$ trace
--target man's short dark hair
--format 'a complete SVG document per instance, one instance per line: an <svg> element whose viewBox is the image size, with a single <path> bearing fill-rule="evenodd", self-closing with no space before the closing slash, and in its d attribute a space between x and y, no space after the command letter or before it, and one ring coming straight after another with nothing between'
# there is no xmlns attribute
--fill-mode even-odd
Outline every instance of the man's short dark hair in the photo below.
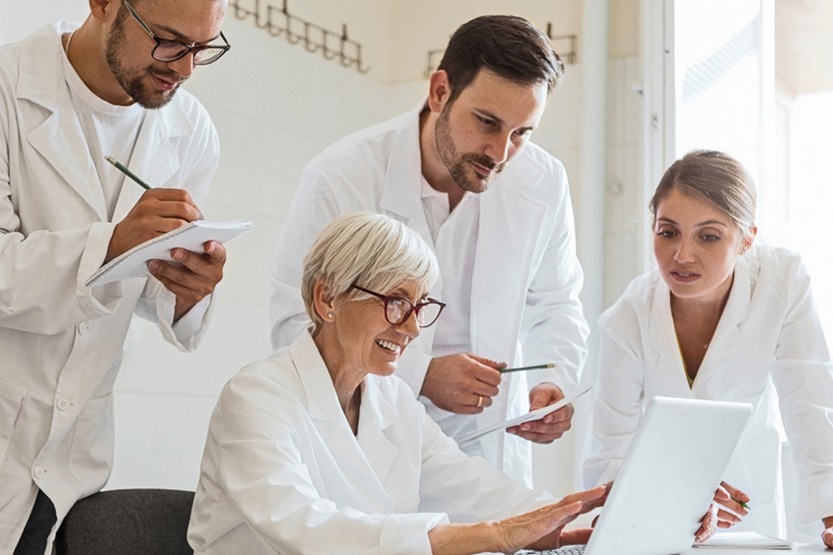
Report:
<svg viewBox="0 0 833 555"><path fill-rule="evenodd" d="M552 48L549 38L524 18L505 15L489 15L478 17L460 26L451 37L438 68L447 73L451 90L449 102L453 102L459 95L476 77L480 70L484 69L502 78L521 85L532 85L543 82L547 84L549 93L564 75L564 64Z"/></svg>

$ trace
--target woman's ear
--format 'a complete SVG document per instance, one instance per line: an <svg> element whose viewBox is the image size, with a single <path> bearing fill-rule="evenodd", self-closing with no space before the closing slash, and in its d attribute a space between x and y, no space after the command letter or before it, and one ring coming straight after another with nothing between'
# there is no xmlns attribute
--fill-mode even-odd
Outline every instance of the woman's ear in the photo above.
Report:
<svg viewBox="0 0 833 555"><path fill-rule="evenodd" d="M757 231L757 227L753 225L748 228L748 233L743 236L741 249L740 254L742 255L750 249L753 244L756 237Z"/></svg>
<svg viewBox="0 0 833 555"><path fill-rule="evenodd" d="M314 286L313 291L313 300L314 307L319 317L324 321L329 322L333 321L335 315L333 297L330 293L328 286L322 281L317 281Z"/></svg>

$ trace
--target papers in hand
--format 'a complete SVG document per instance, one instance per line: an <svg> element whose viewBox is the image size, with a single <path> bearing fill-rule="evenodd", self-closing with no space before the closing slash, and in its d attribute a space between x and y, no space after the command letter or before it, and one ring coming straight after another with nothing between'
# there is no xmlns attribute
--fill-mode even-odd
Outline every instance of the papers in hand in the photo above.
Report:
<svg viewBox="0 0 833 555"><path fill-rule="evenodd" d="M523 423L541 419L548 414L556 411L577 399L590 390L593 386L589 386L570 397L566 397L551 405L534 410L520 416L501 422L488 425L468 433L462 435L456 438L458 444L464 444L479 438L489 433L521 424Z"/></svg>
<svg viewBox="0 0 833 555"><path fill-rule="evenodd" d="M213 222L198 220L142 243L115 258L95 272L85 284L89 287L96 286L132 277L145 277L150 275L146 264L152 259L173 262L169 251L174 248L181 248L194 252L203 253L203 244L211 240L223 243L252 228L254 223L246 220L239 220L224 222Z"/></svg>
<svg viewBox="0 0 833 555"><path fill-rule="evenodd" d="M704 543L693 546L700 549L741 549L788 550L793 549L794 545L792 542L764 535L751 531L743 532L724 532L716 534Z"/></svg>

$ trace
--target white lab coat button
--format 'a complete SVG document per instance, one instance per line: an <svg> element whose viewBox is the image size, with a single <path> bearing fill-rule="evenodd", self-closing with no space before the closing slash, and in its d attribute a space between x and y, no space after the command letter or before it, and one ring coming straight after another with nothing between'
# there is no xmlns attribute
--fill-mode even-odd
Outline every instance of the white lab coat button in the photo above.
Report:
<svg viewBox="0 0 833 555"><path fill-rule="evenodd" d="M48 471L44 468L40 466L35 466L34 469L34 475L36 479L42 479L46 476L47 472Z"/></svg>
<svg viewBox="0 0 833 555"><path fill-rule="evenodd" d="M67 400L68 399L62 398L58 400L56 405L59 410L64 411L68 409L71 405L71 403Z"/></svg>
<svg viewBox="0 0 833 555"><path fill-rule="evenodd" d="M84 335L88 330L88 324L86 323L82 323L78 325L78 332L80 335Z"/></svg>

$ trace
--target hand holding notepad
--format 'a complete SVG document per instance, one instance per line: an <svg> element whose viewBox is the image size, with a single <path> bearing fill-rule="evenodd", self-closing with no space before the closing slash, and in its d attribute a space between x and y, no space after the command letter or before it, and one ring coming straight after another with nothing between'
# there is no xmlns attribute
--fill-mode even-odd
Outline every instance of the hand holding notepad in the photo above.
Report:
<svg viewBox="0 0 833 555"><path fill-rule="evenodd" d="M252 222L245 220L239 220L224 222L212 222L197 220L140 244L115 258L95 272L85 284L89 287L96 286L132 277L146 277L150 275L146 264L151 260L160 260L172 263L171 249L180 248L193 252L202 253L204 249L203 245L209 241L225 242L252 228Z"/></svg>
<svg viewBox="0 0 833 555"><path fill-rule="evenodd" d="M553 404L531 411L523 415L501 422L485 426L456 438L459 444L463 444L478 439L484 435L495 431L504 429L524 423L542 419L547 415L560 409L566 406L583 395L593 387L589 386L572 396L566 397Z"/></svg>

